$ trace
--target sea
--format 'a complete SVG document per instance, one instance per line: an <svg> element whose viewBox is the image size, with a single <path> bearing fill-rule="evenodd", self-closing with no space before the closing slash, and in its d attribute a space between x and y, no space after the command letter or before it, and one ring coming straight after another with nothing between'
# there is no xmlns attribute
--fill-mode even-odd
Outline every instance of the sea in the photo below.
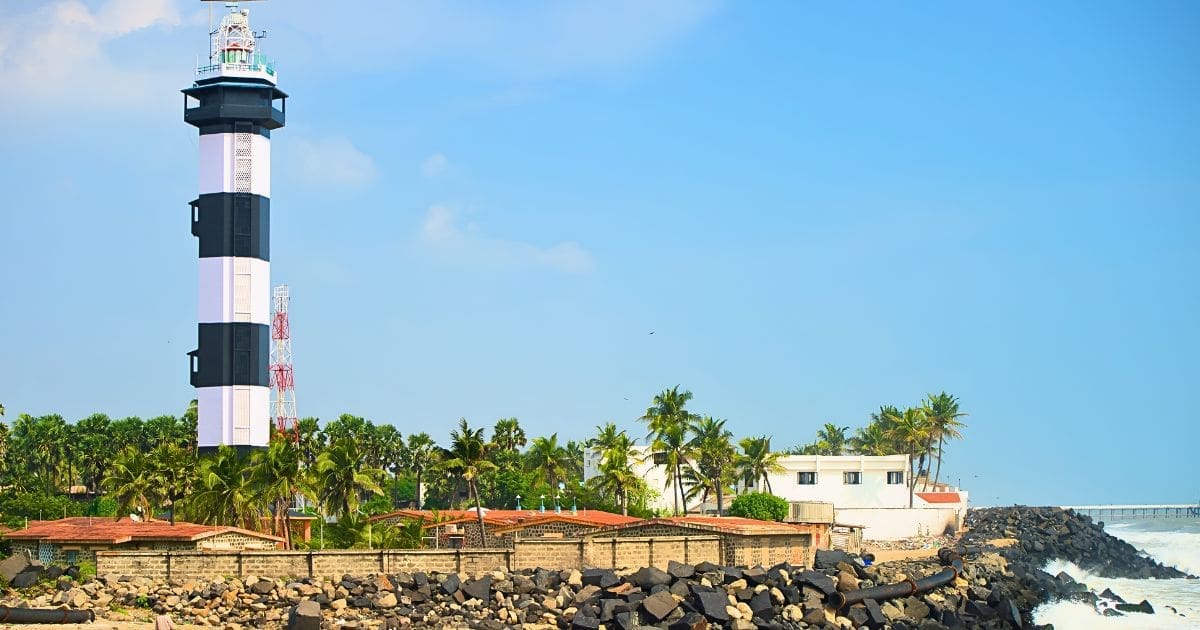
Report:
<svg viewBox="0 0 1200 630"><path fill-rule="evenodd" d="M1129 613L1119 617L1099 615L1093 607L1087 604L1071 602L1059 602L1042 605L1034 611L1034 620L1040 624L1053 624L1056 630L1096 629L1132 629L1145 630L1187 628L1200 629L1200 580L1174 579L1119 579L1098 577L1069 562L1056 560L1049 563L1044 569L1053 576L1062 570L1098 593L1108 588L1128 602L1139 603L1144 599L1150 602L1157 612L1153 615ZM1141 552L1160 562L1190 574L1200 576L1200 518L1154 518L1124 519L1105 522L1105 531L1128 542Z"/></svg>

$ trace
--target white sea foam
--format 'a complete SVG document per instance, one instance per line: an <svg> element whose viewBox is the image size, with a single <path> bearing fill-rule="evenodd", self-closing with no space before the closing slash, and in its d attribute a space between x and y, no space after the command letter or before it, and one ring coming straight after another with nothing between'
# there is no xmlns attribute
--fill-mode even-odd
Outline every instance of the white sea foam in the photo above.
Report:
<svg viewBox="0 0 1200 630"><path fill-rule="evenodd" d="M1069 562L1052 561L1044 569L1053 576L1063 570L1098 593L1108 588L1131 604L1147 599L1157 611L1154 615L1131 613L1118 617L1101 617L1090 605L1074 602L1056 602L1038 607L1034 612L1034 620L1041 624L1052 623L1057 630L1115 629L1164 630L1179 628L1200 628L1200 580L1171 579L1167 580L1102 578ZM1106 524L1107 532L1124 540L1156 560L1192 574L1200 574L1200 521L1193 519L1152 519Z"/></svg>

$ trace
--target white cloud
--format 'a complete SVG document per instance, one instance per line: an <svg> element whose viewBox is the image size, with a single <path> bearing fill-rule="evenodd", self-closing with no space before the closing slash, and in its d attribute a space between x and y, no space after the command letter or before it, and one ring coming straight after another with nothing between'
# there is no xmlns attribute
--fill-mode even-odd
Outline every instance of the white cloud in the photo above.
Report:
<svg viewBox="0 0 1200 630"><path fill-rule="evenodd" d="M473 267L484 267L494 269L514 269L534 267L544 267L568 273L588 273L594 270L595 262L592 254L576 242L567 241L543 248L527 242L501 239L483 235L475 224L468 224L461 226L457 214L453 208L445 205L434 205L428 209L421 230L421 240L431 251L452 262Z"/></svg>
<svg viewBox="0 0 1200 630"><path fill-rule="evenodd" d="M420 167L421 176L425 178L435 178L445 173L449 166L449 161L443 153L435 153L424 160Z"/></svg>
<svg viewBox="0 0 1200 630"><path fill-rule="evenodd" d="M63 0L43 5L12 3L0 10L0 85L4 86L5 98L0 99L0 107L45 106L79 107L82 101L89 107L138 105L154 94L175 99L180 84L188 78L186 71L176 76L153 65L160 56L155 54L123 55L119 61L108 55L107 46L123 38L152 27L171 28L182 22L173 0L107 0L94 9L77 0ZM8 9L35 7L27 13L14 13Z"/></svg>
<svg viewBox="0 0 1200 630"><path fill-rule="evenodd" d="M357 148L349 139L339 135L333 135L314 139L304 136L296 136L290 139L291 144L289 148L297 162L300 176L298 182L325 188L361 188L374 182L378 177L378 170L372 157Z"/></svg>

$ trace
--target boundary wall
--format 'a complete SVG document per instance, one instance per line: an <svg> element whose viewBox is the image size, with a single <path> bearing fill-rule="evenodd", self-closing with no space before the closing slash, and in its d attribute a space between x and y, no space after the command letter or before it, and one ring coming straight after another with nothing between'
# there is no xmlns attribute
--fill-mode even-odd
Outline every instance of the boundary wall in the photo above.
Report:
<svg viewBox="0 0 1200 630"><path fill-rule="evenodd" d="M864 527L862 538L868 540L894 540L917 536L939 536L948 531L957 532L962 529L966 510L962 508L921 508L858 508L836 509L836 522Z"/></svg>
<svg viewBox="0 0 1200 630"><path fill-rule="evenodd" d="M665 569L670 559L694 564L704 561L721 563L723 545L719 536L518 540L513 549L260 551L100 551L96 553L97 574L131 575L161 580L181 579L190 580L253 576L280 578L316 577L336 579L345 574L359 575L418 571L470 573L495 570L510 571L528 568L562 569L599 568L631 568L654 566Z"/></svg>

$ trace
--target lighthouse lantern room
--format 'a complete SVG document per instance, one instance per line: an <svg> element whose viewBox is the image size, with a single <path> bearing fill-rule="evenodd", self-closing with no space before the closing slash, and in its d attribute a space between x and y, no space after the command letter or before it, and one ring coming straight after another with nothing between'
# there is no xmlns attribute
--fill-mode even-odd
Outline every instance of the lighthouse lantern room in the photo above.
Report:
<svg viewBox="0 0 1200 630"><path fill-rule="evenodd" d="M182 91L185 95L184 120L199 130L199 197L191 202L191 230L199 245L198 348L190 353L190 379L198 400L198 445L203 452L224 445L245 449L267 446L272 425L269 404L270 285L269 246L271 132L284 126L286 94L277 88L275 65L257 50L263 35L250 30L249 11L235 2L225 2L229 10L211 32L209 64L197 67L194 85Z"/></svg>

